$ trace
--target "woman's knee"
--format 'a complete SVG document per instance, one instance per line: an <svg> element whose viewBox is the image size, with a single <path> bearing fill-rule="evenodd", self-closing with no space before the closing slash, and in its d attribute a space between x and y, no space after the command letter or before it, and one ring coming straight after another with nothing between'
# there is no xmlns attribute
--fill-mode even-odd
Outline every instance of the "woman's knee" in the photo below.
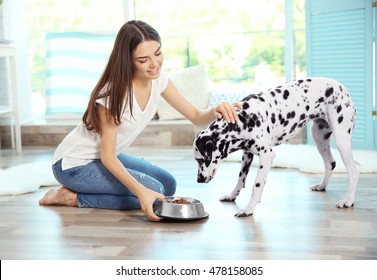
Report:
<svg viewBox="0 0 377 280"><path fill-rule="evenodd" d="M177 182L175 178L170 172L166 178L163 183L164 187L165 190L164 195L169 196L171 196L175 194L176 190Z"/></svg>

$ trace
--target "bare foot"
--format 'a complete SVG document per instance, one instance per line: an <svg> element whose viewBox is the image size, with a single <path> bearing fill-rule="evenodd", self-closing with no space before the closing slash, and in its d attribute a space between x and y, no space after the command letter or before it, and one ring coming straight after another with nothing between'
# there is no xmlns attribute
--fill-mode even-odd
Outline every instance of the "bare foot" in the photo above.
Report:
<svg viewBox="0 0 377 280"><path fill-rule="evenodd" d="M77 199L77 193L70 190L63 186L58 190L52 189L47 192L42 199L39 200L39 204L42 205L59 205L72 206L76 207L78 206Z"/></svg>

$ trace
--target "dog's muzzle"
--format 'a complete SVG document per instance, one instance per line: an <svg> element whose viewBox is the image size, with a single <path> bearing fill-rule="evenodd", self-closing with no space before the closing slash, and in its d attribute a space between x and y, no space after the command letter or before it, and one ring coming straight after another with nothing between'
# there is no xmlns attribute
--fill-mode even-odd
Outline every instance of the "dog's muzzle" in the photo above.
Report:
<svg viewBox="0 0 377 280"><path fill-rule="evenodd" d="M202 174L198 173L197 180L198 183L209 183L213 178L213 176L207 177L203 176Z"/></svg>
<svg viewBox="0 0 377 280"><path fill-rule="evenodd" d="M206 178L201 174L198 174L197 178L197 182L200 183L205 183L206 182Z"/></svg>
<svg viewBox="0 0 377 280"><path fill-rule="evenodd" d="M218 168L214 168L211 175L207 176L204 176L203 173L206 174L206 172L203 172L203 169L199 167L199 169L197 175L197 182L200 183L209 183L214 177L216 173L217 169ZM206 170L205 168L204 170Z"/></svg>

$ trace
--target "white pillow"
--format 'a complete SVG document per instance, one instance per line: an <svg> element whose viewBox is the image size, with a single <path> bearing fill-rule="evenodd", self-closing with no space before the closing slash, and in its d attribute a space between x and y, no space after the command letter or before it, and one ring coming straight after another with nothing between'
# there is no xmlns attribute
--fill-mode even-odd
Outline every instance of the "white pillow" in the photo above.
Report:
<svg viewBox="0 0 377 280"><path fill-rule="evenodd" d="M174 72L170 73L169 77L179 91L195 106L200 109L204 109L208 107L210 97L210 93L208 85L208 77L206 68L202 65L187 68ZM184 117L179 113L162 98L159 105L157 112L160 120L165 120L184 119Z"/></svg>

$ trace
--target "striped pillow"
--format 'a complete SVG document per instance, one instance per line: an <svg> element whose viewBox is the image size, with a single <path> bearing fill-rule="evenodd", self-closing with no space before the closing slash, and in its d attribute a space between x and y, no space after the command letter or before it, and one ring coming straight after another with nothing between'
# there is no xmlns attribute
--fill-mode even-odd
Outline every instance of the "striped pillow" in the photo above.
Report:
<svg viewBox="0 0 377 280"><path fill-rule="evenodd" d="M46 38L46 70L45 74L46 80L45 94L46 106L46 118L80 118L85 111L89 97L92 91L104 69L113 46L116 34L110 33L66 32L61 33L47 33Z"/></svg>

